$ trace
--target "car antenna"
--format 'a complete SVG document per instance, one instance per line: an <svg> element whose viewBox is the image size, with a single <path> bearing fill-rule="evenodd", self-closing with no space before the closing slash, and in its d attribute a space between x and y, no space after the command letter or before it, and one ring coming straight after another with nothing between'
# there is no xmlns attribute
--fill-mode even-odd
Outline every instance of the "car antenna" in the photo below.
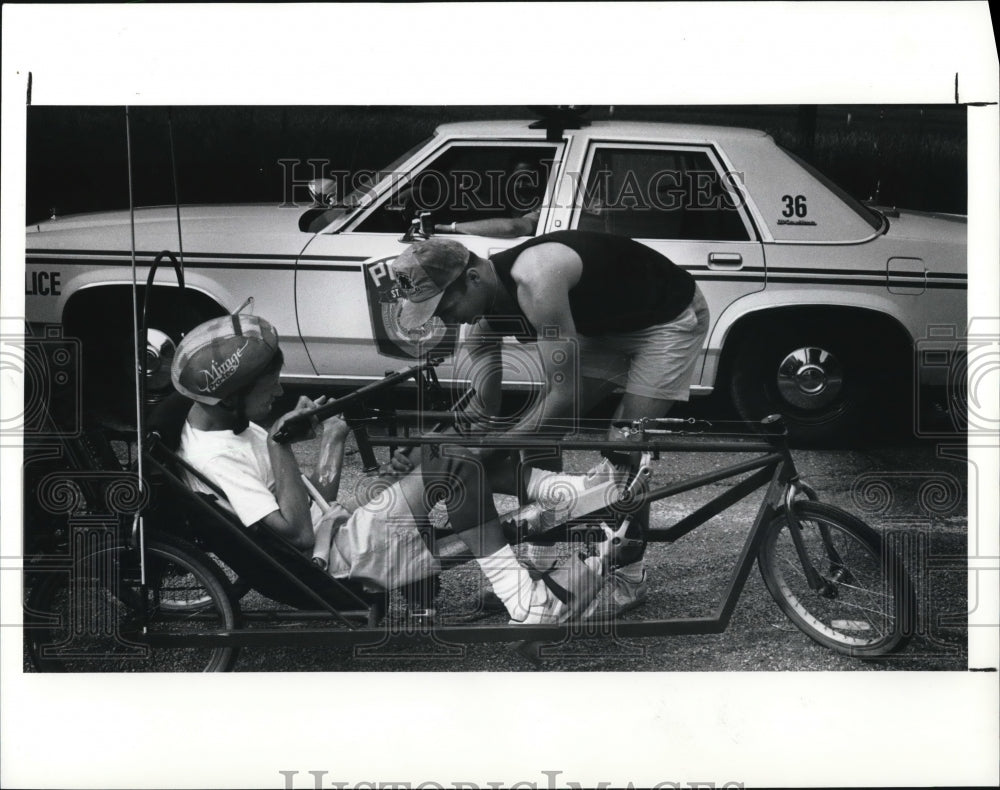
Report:
<svg viewBox="0 0 1000 790"><path fill-rule="evenodd" d="M133 181L133 163L131 133L130 108L126 104L125 113L128 195L129 199L132 312L136 413L136 470L138 491L141 499L145 491L144 464L143 386L145 368L140 366L138 295L135 230L135 211ZM145 596L146 573L145 556L145 540L143 508L139 506L134 513L132 528L132 538L137 541L139 550L140 584L143 596Z"/></svg>
<svg viewBox="0 0 1000 790"><path fill-rule="evenodd" d="M178 238L178 252L180 271L182 276L184 271L184 258L179 200L179 187L172 122L172 107L168 108L167 121L171 163L176 218ZM181 286L182 291L181 296L182 300L184 299L183 288L183 280Z"/></svg>

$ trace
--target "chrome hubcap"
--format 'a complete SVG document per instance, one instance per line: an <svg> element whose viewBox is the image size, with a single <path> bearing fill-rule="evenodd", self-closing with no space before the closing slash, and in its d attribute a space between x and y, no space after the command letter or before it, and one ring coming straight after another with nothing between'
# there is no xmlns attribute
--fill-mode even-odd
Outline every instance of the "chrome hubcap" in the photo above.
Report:
<svg viewBox="0 0 1000 790"><path fill-rule="evenodd" d="M815 411L827 407L841 394L843 387L843 374L840 362L833 354L821 348L815 347L802 347L788 354L781 362L777 374L777 381L779 392L786 402L799 409Z"/></svg>

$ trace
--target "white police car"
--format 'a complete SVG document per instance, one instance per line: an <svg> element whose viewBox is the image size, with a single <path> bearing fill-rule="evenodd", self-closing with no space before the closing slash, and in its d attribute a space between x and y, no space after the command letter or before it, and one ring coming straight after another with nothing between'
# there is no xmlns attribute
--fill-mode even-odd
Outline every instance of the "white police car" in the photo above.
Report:
<svg viewBox="0 0 1000 790"><path fill-rule="evenodd" d="M414 229L447 234L456 223L529 217L535 234L576 228L628 235L662 252L696 277L709 303L713 320L692 394L727 388L744 417L783 412L797 438L816 441L844 435L891 393L897 407L912 405L914 370L921 384L948 384L956 375L951 354L961 349L966 317L966 222L962 217L870 208L855 200L761 131L734 128L614 121L572 122L562 124L498 121L445 124L428 140L376 174L329 174L311 185L316 204L307 200L304 177L282 205L180 206L187 298L182 302L169 266L158 274L151 306L150 388L169 387L169 336L255 297L255 312L268 318L281 333L288 382L352 384L367 382L427 351L451 352L455 334L438 325L415 337L394 324L391 261L414 237ZM128 211L57 218L27 227L27 312L29 322L58 323L84 343L84 377L115 356L128 357L120 341L130 339L131 234ZM157 254L180 247L174 206L136 210L135 248L141 283ZM486 234L456 237L484 257L524 239L499 237ZM538 367L517 359L508 366L507 382L529 384ZM929 364L914 364L914 351L930 340L940 352ZM442 380L462 378L461 365L449 361L438 370Z"/></svg>

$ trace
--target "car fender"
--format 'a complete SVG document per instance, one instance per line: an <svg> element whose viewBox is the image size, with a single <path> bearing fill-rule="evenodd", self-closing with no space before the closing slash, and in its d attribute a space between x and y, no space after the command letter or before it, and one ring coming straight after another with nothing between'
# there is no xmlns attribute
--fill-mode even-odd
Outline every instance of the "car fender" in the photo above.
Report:
<svg viewBox="0 0 1000 790"><path fill-rule="evenodd" d="M701 380L702 387L716 386L720 360L734 329L738 323L751 316L762 317L767 313L784 308L814 308L819 311L831 308L842 308L879 314L893 320L914 341L913 330L906 324L906 314L898 298L888 292L879 293L871 288L852 290L833 287L811 286L807 288L780 289L771 288L748 294L732 302L715 321L706 344L706 357Z"/></svg>
<svg viewBox="0 0 1000 790"><path fill-rule="evenodd" d="M77 272L65 283L63 292L52 307L53 321L58 322L61 318L70 299L84 292L93 293L96 289L104 287L124 286L131 287L132 281L131 276L124 276L121 270L97 269ZM240 300L239 296L220 286L218 280L187 270L185 274L185 288L202 294L223 306L238 304ZM161 267L153 287L175 289L179 288L171 267ZM148 267L137 267L136 285L144 289L148 276Z"/></svg>

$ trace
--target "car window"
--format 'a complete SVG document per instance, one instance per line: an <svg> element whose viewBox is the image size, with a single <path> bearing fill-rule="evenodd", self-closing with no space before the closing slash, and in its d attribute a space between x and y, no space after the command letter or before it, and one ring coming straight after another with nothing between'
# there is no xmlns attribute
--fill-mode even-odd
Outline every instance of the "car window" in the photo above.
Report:
<svg viewBox="0 0 1000 790"><path fill-rule="evenodd" d="M428 210L436 224L496 218L516 218L539 208L542 204L557 152L556 145L476 144L452 144L418 170L397 179L401 185L364 219L355 230L370 233L398 233L404 231L414 217Z"/></svg>
<svg viewBox="0 0 1000 790"><path fill-rule="evenodd" d="M740 201L727 176L719 171L706 151L696 149L598 146L594 149L580 202L577 227L582 230L600 231L634 238L657 239L742 241L751 238L739 210Z"/></svg>
<svg viewBox="0 0 1000 790"><path fill-rule="evenodd" d="M783 153L796 162L837 196L849 208L875 231L881 230L884 221L881 214L863 205L841 187L826 176L809 163L785 148L777 146Z"/></svg>

